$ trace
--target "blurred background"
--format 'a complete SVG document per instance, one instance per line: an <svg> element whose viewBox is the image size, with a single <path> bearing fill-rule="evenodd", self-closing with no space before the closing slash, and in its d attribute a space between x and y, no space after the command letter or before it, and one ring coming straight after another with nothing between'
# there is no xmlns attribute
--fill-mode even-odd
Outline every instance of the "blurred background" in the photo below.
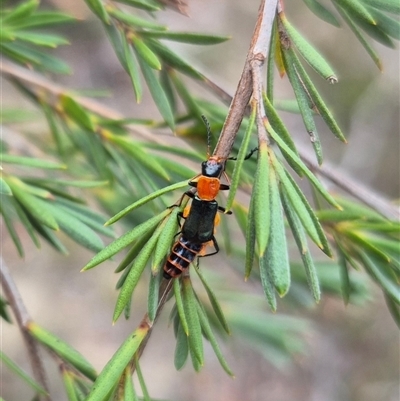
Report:
<svg viewBox="0 0 400 401"><path fill-rule="evenodd" d="M180 401L231 400L306 401L395 401L399 399L399 333L386 308L381 292L371 283L370 297L356 304L345 306L341 299L324 296L320 304L304 308L301 315L307 322L304 351L295 354L293 361L280 365L267 360L258 352L238 342L234 334L222 348L237 378L231 379L224 373L210 348L206 348L206 365L199 374L194 373L190 363L179 373L173 366L174 340L172 327L168 327L168 315L171 305L167 305L143 356L142 366L151 396L157 399ZM373 43L381 56L384 67L383 74L379 71L347 27L337 29L323 22L313 15L301 1L285 0L286 12L293 25L323 53L337 73L340 82L333 87L320 80L317 84L338 120L349 142L346 146L336 140L321 123L319 130L326 159L359 181L390 199L399 199L399 52ZM135 293L131 320L111 325L112 314L117 294L115 284L118 278L114 273L116 263L105 263L92 272L78 273L92 254L63 237L71 254L67 257L61 256L44 244L41 250L29 247L30 241L26 241L26 258L20 261L6 230L1 231L1 251L33 319L75 347L100 371L119 345L138 324L146 310L147 280ZM71 76L53 77L58 83L74 89L107 89L113 95L100 100L128 117L153 118L158 113L149 95L145 95L142 104L136 105L128 76L120 65L98 21L82 1L51 0L41 3L66 11L80 19L77 23L64 29L71 43L55 51L74 69ZM176 30L232 35L232 40L220 45L207 47L183 45L170 42L171 47L229 93L234 93L246 55L256 19L259 0L190 0L189 5L190 19L170 11L159 13L161 21ZM25 370L30 370L21 336L15 326L2 322L2 349ZM7 401L31 400L32 392L3 367L1 396ZM282 114L297 143L308 145L308 139L303 129L300 115ZM56 366L44 352L47 369L51 373L50 384L56 401L66 401ZM21 96L2 79L2 101L5 108L21 105ZM287 81L277 82L276 99L293 98ZM229 259L220 254L203 264L204 268L229 264ZM224 279L237 283L241 278L231 274L227 266ZM259 287L241 284L244 292L263 292ZM194 85L194 91L211 98L203 89ZM223 285L217 285L214 291L223 290ZM45 128L39 124L35 131ZM286 311L280 306L277 313Z"/></svg>

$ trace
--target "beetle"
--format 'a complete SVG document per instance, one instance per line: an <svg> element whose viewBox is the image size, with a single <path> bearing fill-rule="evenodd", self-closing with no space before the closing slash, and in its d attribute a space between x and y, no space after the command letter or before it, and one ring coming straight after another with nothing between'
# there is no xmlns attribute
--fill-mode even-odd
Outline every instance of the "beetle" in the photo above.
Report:
<svg viewBox="0 0 400 401"><path fill-rule="evenodd" d="M229 184L224 184L220 182L220 177L224 174L226 160L236 160L236 158L223 159L217 156L209 156L209 152L211 132L209 124L205 116L201 116L207 128L208 140L208 159L201 164L201 174L189 181L189 185L198 189L196 194L190 191L185 192L181 199L186 195L192 198L192 202L190 207L185 209L183 213L177 216L185 219L179 238L174 244L170 254L164 266L163 276L167 279L175 278L182 274L194 260L198 256L202 257L217 254L219 251L219 246L214 236L215 226L219 224L219 216L216 212L221 211L227 214L231 214L231 211L226 212L225 208L218 205L216 198L220 190L227 190L230 188ZM205 255L207 244L213 244L215 251ZM246 157L247 160L258 148L254 148Z"/></svg>
<svg viewBox="0 0 400 401"><path fill-rule="evenodd" d="M191 205L184 210L180 217L185 219L179 239L174 243L170 254L164 266L164 272L163 274L166 279L176 278L185 271L194 260L196 256L210 256L219 252L219 247L214 235L215 228L219 223L220 218L217 212L221 211L225 212L225 209L219 206L215 200L209 201L205 201L189 192L193 197ZM205 251L207 244L213 244L215 251L206 255Z"/></svg>

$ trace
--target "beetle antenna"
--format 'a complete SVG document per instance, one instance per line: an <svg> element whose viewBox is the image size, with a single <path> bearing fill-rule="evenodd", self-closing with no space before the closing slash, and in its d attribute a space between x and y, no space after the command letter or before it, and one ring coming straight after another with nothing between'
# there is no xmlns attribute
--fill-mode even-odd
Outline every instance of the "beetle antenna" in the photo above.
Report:
<svg viewBox="0 0 400 401"><path fill-rule="evenodd" d="M211 137L211 130L210 125L207 119L204 115L201 115L201 117L206 127L207 131L207 158L211 157L210 156Z"/></svg>

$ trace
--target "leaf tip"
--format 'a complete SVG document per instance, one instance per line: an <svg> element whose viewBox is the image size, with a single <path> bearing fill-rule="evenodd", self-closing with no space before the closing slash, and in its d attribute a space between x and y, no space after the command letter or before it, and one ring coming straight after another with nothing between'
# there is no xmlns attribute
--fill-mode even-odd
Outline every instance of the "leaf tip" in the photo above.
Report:
<svg viewBox="0 0 400 401"><path fill-rule="evenodd" d="M332 75L326 78L329 84L334 84L338 83L338 78L334 75Z"/></svg>

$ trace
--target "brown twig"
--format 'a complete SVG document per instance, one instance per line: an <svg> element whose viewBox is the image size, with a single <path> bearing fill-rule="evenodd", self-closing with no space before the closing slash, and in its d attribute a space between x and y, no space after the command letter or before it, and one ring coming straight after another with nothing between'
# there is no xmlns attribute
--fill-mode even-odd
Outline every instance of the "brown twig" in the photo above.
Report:
<svg viewBox="0 0 400 401"><path fill-rule="evenodd" d="M4 261L0 256L0 278L5 297L11 308L15 317L28 351L29 359L31 364L33 375L35 379L48 394L38 394L39 399L45 401L51 401L44 366L40 355L40 351L37 343L27 331L27 326L31 319L24 304L17 288Z"/></svg>
<svg viewBox="0 0 400 401"><path fill-rule="evenodd" d="M314 173L318 174L326 178L343 190L389 219L400 220L400 212L399 207L393 204L381 195L376 193L370 188L366 187L342 172L336 167L325 161L322 165L318 165L313 154L300 147L298 147L299 154L302 159Z"/></svg>
<svg viewBox="0 0 400 401"><path fill-rule="evenodd" d="M213 154L223 159L229 157L237 133L243 118L246 114L246 110L252 96L255 98L260 108L263 103L262 98L258 98L262 94L258 86L262 83L261 73L263 65L267 57L272 32L273 22L276 14L277 0L262 0L259 10L257 22L255 28L240 80L235 94L232 101L218 142ZM258 116L262 118L263 110L259 110ZM257 80L256 85L257 91L254 87L254 79ZM265 131L262 128L260 132Z"/></svg>
<svg viewBox="0 0 400 401"><path fill-rule="evenodd" d="M35 72L22 67L6 60L2 60L0 64L0 72L10 79L16 79L24 82L29 85L45 91L52 95L59 96L63 94L70 94L74 92L70 89L57 84L47 79L43 76ZM92 99L84 97L78 95L74 95L74 99L81 105L88 110L107 119L118 120L123 119L126 117L117 111L102 104ZM157 136L153 135L149 130L136 126L129 126L130 130L137 136L139 136L146 140L158 143L162 143Z"/></svg>
<svg viewBox="0 0 400 401"><path fill-rule="evenodd" d="M129 364L129 371L131 375L135 372L136 368L136 363L143 353L152 332L152 330L165 304L169 298L169 295L172 289L172 280L163 279L160 285L159 292L159 300L155 317L152 322L149 318L148 313L145 314L140 323L138 327L147 328L147 333L140 345L138 349L131 360ZM119 388L123 388L123 384L125 379L125 375L122 375L119 382Z"/></svg>

